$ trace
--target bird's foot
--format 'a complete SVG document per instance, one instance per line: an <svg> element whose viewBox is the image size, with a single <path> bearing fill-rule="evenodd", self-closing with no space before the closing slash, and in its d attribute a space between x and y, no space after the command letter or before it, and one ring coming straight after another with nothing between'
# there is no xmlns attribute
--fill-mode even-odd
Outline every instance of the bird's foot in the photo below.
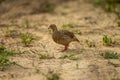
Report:
<svg viewBox="0 0 120 80"><path fill-rule="evenodd" d="M69 49L67 48L63 48L65 49L60 52L64 52Z"/></svg>
<svg viewBox="0 0 120 80"><path fill-rule="evenodd" d="M68 45L66 46L65 46L64 50L60 51L62 52L66 51L68 49Z"/></svg>

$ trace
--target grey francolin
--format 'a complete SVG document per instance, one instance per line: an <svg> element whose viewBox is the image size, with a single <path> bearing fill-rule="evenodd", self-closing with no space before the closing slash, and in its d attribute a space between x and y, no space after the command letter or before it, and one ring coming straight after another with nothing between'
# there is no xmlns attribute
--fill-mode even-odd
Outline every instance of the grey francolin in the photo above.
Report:
<svg viewBox="0 0 120 80"><path fill-rule="evenodd" d="M79 42L79 41L73 33L67 30L58 30L56 25L55 24L51 24L48 29L52 29L53 33L52 32L52 37L55 42L59 44L61 44L65 46L64 50L61 51L63 51L67 50L70 43L70 42L75 41Z"/></svg>

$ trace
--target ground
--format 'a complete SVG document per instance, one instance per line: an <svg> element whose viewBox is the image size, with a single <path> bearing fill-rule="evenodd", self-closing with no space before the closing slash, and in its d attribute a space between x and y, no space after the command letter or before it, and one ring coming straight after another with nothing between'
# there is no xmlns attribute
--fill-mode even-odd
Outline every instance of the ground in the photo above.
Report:
<svg viewBox="0 0 120 80"><path fill-rule="evenodd" d="M27 14L20 17L15 18L11 18L15 15L15 10L22 11L23 11L24 14L23 7L15 8L15 7L8 11L8 13L2 14L1 13L0 26L0 40L3 41L5 46L9 49L15 50L26 51L25 54L18 55L11 57L11 60L24 67L23 69L22 67L15 65L13 65L9 67L4 71L0 71L0 80L46 80L46 75L51 72L57 73L61 74L59 75L61 79L62 80L120 80L120 60L118 59L106 59L100 55L106 51L113 51L119 53L120 53L120 27L117 26L116 22L117 18L116 14L112 13L108 13L99 7L94 6L90 3L88 3L84 0L69 0L71 1L61 3L60 5L56 6L55 11L55 13L43 13L29 14L29 13L30 9L29 9L25 11ZM70 24L75 26L71 28L66 28L69 30L75 33L76 37L80 40L80 43L76 42L72 42L69 46L68 50L64 52L60 52L64 47L61 45L57 44L53 41L51 35L53 33L48 30L48 26L51 24L56 24L58 27L58 29L65 29L61 26L63 25ZM25 47L21 42L20 38L18 37L13 38L11 37L5 37L6 25L9 25L10 30L16 30L19 32L24 32L22 33L28 32L32 33L37 39L29 47ZM113 40L117 43L112 46L104 46L102 42L103 35L107 35L113 39ZM47 54L52 58L48 59L40 59L40 54ZM29 22L29 27L27 28L21 27L21 26L25 21L26 20L30 21ZM65 55L74 55L74 58L67 58L63 59L64 54ZM96 45L91 47L87 44L86 40L91 42ZM119 66L114 66L113 64L117 64ZM78 30L80 34L75 32Z"/></svg>

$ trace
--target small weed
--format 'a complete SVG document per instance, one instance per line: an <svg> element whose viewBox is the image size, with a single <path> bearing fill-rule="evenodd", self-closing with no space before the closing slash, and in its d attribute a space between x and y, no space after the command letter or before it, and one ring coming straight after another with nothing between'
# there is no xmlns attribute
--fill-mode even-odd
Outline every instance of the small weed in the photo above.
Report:
<svg viewBox="0 0 120 80"><path fill-rule="evenodd" d="M64 29L68 29L73 28L79 25L71 24L72 23L68 24L63 24L62 27Z"/></svg>
<svg viewBox="0 0 120 80"><path fill-rule="evenodd" d="M46 80L61 80L60 75L61 74L53 71L51 71L51 70L47 72L47 74L44 73L39 70L37 70L38 72L42 74L42 75L46 77Z"/></svg>
<svg viewBox="0 0 120 80"><path fill-rule="evenodd" d="M117 22L118 26L119 28L120 26L120 20Z"/></svg>
<svg viewBox="0 0 120 80"><path fill-rule="evenodd" d="M120 80L120 78L113 78L110 80Z"/></svg>
<svg viewBox="0 0 120 80"><path fill-rule="evenodd" d="M113 78L110 80L120 80L120 78Z"/></svg>
<svg viewBox="0 0 120 80"><path fill-rule="evenodd" d="M0 45L0 53L3 53L6 49L6 47L2 45Z"/></svg>
<svg viewBox="0 0 120 80"><path fill-rule="evenodd" d="M28 20L26 20L22 23L21 27L26 28L30 28L31 26Z"/></svg>
<svg viewBox="0 0 120 80"><path fill-rule="evenodd" d="M52 56L47 53L45 54L44 52L43 54L40 52L36 50L33 51L32 49L31 52L37 54L40 60L41 59L51 59L55 58L53 54Z"/></svg>
<svg viewBox="0 0 120 80"><path fill-rule="evenodd" d="M18 20L13 19L10 21L12 25L16 25L17 21Z"/></svg>
<svg viewBox="0 0 120 80"><path fill-rule="evenodd" d="M44 49L44 53L41 52L36 50L31 50L31 52L38 55L39 59L54 59L55 57L53 53L53 55L49 55L49 51L46 49L46 45L44 45L41 43L42 48Z"/></svg>
<svg viewBox="0 0 120 80"><path fill-rule="evenodd" d="M40 59L53 59L54 57L55 56L51 56L47 54L38 54Z"/></svg>
<svg viewBox="0 0 120 80"><path fill-rule="evenodd" d="M40 13L41 12L53 13L55 9L55 7L56 7L54 3L52 3L48 0L44 0L42 4L41 5Z"/></svg>
<svg viewBox="0 0 120 80"><path fill-rule="evenodd" d="M103 45L107 46L111 46L113 43L112 39L110 38L106 35L104 35L102 40L103 44Z"/></svg>
<svg viewBox="0 0 120 80"><path fill-rule="evenodd" d="M40 73L40 69L36 68L35 67L35 72L39 74Z"/></svg>
<svg viewBox="0 0 120 80"><path fill-rule="evenodd" d="M5 47L2 45L0 45L0 55L9 56L13 56L17 54L22 54L22 52L18 51L20 52L17 52L13 50L7 50L6 47Z"/></svg>
<svg viewBox="0 0 120 80"><path fill-rule="evenodd" d="M47 80L60 80L60 74L53 72L49 72L46 76Z"/></svg>
<svg viewBox="0 0 120 80"><path fill-rule="evenodd" d="M7 67L11 65L12 64L14 63L10 61L7 56L2 56L4 55L0 56L0 71L4 71L6 68Z"/></svg>
<svg viewBox="0 0 120 80"><path fill-rule="evenodd" d="M81 35L83 33L79 30L75 30L74 32L77 34Z"/></svg>
<svg viewBox="0 0 120 80"><path fill-rule="evenodd" d="M79 69L79 65L80 64L76 63L76 69Z"/></svg>
<svg viewBox="0 0 120 80"><path fill-rule="evenodd" d="M119 59L120 55L116 52L107 51L101 55L106 59Z"/></svg>
<svg viewBox="0 0 120 80"><path fill-rule="evenodd" d="M91 0L91 2L93 2L97 7L99 5L100 6L106 11L110 12L114 12L114 13L118 14L119 17L120 11L120 7L119 9L120 5L120 0Z"/></svg>
<svg viewBox="0 0 120 80"><path fill-rule="evenodd" d="M35 39L32 34L27 32L28 33L23 34L21 38L22 42L26 47L30 46L30 45Z"/></svg>
<svg viewBox="0 0 120 80"><path fill-rule="evenodd" d="M86 39L86 44L90 47L96 47L95 42L94 42L87 40Z"/></svg>
<svg viewBox="0 0 120 80"><path fill-rule="evenodd" d="M48 55L49 53L49 52L46 47L47 46L41 43L41 45L44 50ZM54 57L54 52L53 55Z"/></svg>
<svg viewBox="0 0 120 80"><path fill-rule="evenodd" d="M10 61L9 58L11 56L13 56L17 54L21 54L21 52L17 52L12 50L8 50L3 46L1 44L0 49L0 70L2 71L6 69L6 67L12 64L14 64L14 62Z"/></svg>
<svg viewBox="0 0 120 80"><path fill-rule="evenodd" d="M10 37L14 38L19 36L21 34L16 30L10 30L9 27L6 28L5 37Z"/></svg>
<svg viewBox="0 0 120 80"><path fill-rule="evenodd" d="M60 57L58 58L61 59L66 59L67 58L71 60L79 60L80 58L79 57L75 57L74 54L69 54L71 55L63 55Z"/></svg>
<svg viewBox="0 0 120 80"><path fill-rule="evenodd" d="M62 14L63 16L68 14L65 12L61 12L61 16Z"/></svg>

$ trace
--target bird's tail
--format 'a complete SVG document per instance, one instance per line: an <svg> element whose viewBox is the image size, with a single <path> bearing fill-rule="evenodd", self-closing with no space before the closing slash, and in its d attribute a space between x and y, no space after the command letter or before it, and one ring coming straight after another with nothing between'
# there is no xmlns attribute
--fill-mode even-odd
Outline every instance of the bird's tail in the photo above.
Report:
<svg viewBox="0 0 120 80"><path fill-rule="evenodd" d="M73 41L81 42L75 37L74 36Z"/></svg>

